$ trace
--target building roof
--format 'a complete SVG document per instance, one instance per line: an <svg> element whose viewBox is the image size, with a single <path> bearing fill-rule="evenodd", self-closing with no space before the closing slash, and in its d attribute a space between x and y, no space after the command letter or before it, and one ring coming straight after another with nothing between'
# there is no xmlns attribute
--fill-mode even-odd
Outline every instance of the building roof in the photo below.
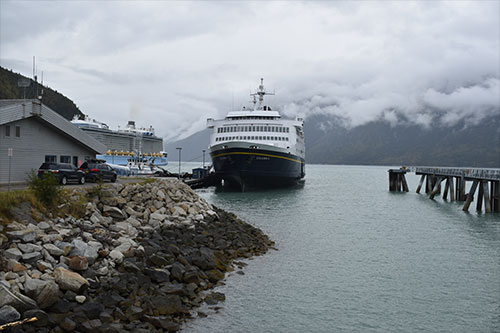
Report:
<svg viewBox="0 0 500 333"><path fill-rule="evenodd" d="M23 119L30 118L34 118L39 121L43 122L82 144L97 153L103 153L107 150L105 145L88 135L63 117L42 103L38 100L0 100L0 125L6 124Z"/></svg>

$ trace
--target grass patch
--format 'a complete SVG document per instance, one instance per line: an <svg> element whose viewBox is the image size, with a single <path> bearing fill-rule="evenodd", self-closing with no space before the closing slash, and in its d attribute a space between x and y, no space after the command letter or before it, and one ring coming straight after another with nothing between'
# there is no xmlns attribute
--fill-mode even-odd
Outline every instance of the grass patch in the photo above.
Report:
<svg viewBox="0 0 500 333"><path fill-rule="evenodd" d="M7 222L12 218L11 209L17 206L23 202L31 202L34 200L36 200L30 192L26 190L15 190L17 191L5 192L0 192L0 218Z"/></svg>

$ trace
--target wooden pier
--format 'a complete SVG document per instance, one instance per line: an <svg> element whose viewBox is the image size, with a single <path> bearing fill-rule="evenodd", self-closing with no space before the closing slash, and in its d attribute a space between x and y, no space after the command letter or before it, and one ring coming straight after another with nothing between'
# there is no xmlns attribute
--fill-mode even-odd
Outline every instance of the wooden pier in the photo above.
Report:
<svg viewBox="0 0 500 333"><path fill-rule="evenodd" d="M389 169L389 191L401 191L401 184L404 192L408 192L408 188L406 184L405 173L412 171L421 176L416 192L420 193L421 188L425 185L425 191L431 200L437 195L442 194L443 199L453 201L459 201L464 202L463 210L468 211L471 204L474 200L475 193L478 192L476 200L476 209L481 212L484 202L484 210L486 213L495 212L500 212L500 169L486 169L452 168L416 167L408 168L404 167L400 169ZM473 181L468 193L466 193L467 181ZM444 181L444 189L441 188Z"/></svg>

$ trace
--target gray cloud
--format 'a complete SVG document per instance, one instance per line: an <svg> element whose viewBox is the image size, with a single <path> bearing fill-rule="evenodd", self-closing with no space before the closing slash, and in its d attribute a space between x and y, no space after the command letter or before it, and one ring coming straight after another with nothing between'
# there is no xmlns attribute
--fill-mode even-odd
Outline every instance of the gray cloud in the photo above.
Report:
<svg viewBox="0 0 500 333"><path fill-rule="evenodd" d="M493 2L167 2L155 1L61 2L1 1L0 6L0 65L30 76L32 55L37 55L39 69L43 70L46 83L74 100L84 113L115 127L134 117L138 125L155 127L158 133L166 138L183 137L203 128L207 117L223 117L230 108L248 102L249 89L255 89L260 77L264 77L267 88L277 90L272 102L283 107L286 114L307 116L317 112L334 114L348 127L357 126L373 120L383 119L392 123L412 122L425 126L454 124L461 120L473 123L500 112L499 90L500 62L499 2Z"/></svg>

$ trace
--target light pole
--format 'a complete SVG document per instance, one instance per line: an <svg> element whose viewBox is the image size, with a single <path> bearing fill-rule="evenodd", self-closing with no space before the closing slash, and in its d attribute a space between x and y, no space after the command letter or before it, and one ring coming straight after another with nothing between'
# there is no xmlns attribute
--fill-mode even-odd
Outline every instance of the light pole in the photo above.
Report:
<svg viewBox="0 0 500 333"><path fill-rule="evenodd" d="M203 169L205 169L205 150L202 150L203 154Z"/></svg>
<svg viewBox="0 0 500 333"><path fill-rule="evenodd" d="M179 148L175 148L179 151L179 168L178 175L178 179L180 179L181 165L181 152L182 148L181 147L177 147Z"/></svg>

